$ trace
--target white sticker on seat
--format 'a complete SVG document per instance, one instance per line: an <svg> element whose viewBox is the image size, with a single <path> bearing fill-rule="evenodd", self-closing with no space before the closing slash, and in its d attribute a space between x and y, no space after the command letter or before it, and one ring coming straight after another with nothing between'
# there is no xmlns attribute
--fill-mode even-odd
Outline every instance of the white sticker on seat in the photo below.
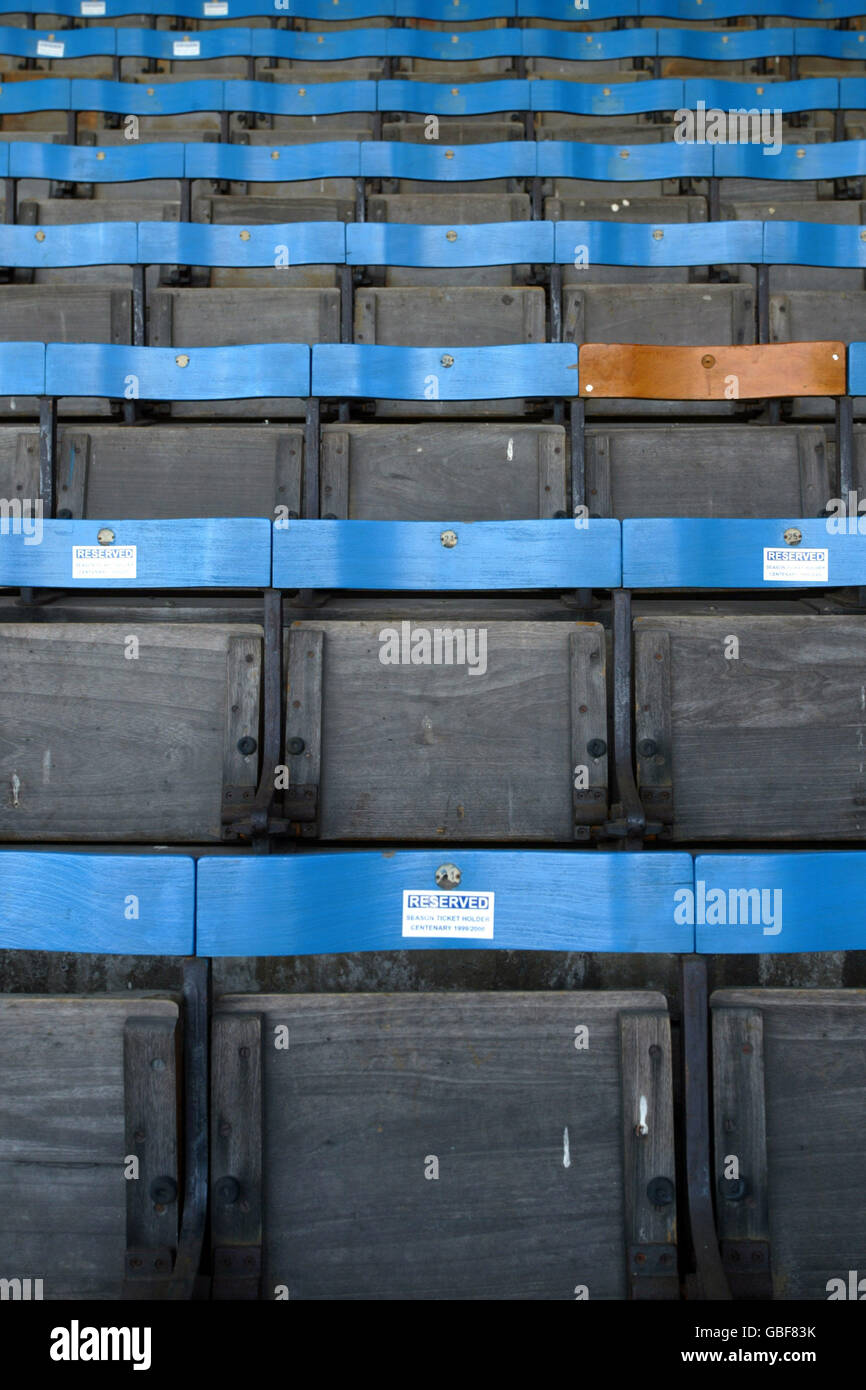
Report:
<svg viewBox="0 0 866 1390"><path fill-rule="evenodd" d="M198 57L200 54L200 41L194 40L182 40L173 42L173 56L178 57Z"/></svg>
<svg viewBox="0 0 866 1390"><path fill-rule="evenodd" d="M825 548L816 549L782 548L774 548L764 547L763 552L763 580L803 582L828 582L829 551Z"/></svg>
<svg viewBox="0 0 866 1390"><path fill-rule="evenodd" d="M72 550L72 579L133 579L137 577L137 545L113 545L103 546L73 545Z"/></svg>
<svg viewBox="0 0 866 1390"><path fill-rule="evenodd" d="M65 43L56 41L37 40L37 56L49 58L63 58L65 50Z"/></svg>
<svg viewBox="0 0 866 1390"><path fill-rule="evenodd" d="M428 891L403 890L402 936L407 937L442 937L492 940L494 935L494 892Z"/></svg>

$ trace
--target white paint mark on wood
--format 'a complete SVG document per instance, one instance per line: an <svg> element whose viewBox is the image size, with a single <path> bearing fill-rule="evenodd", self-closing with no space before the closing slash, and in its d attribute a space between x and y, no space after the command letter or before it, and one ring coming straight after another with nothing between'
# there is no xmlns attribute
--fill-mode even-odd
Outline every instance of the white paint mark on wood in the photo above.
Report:
<svg viewBox="0 0 866 1390"><path fill-rule="evenodd" d="M563 1165L567 1170L571 1165L569 1135L567 1126L563 1132Z"/></svg>
<svg viewBox="0 0 866 1390"><path fill-rule="evenodd" d="M12 802L13 808L19 808L19 792L21 787L21 783L17 773L13 773L11 778L12 798Z"/></svg>
<svg viewBox="0 0 866 1390"><path fill-rule="evenodd" d="M639 1122L637 1128L638 1135L645 1136L648 1134L648 1126L646 1122L648 1110L648 1105L647 1098L641 1094L639 1104Z"/></svg>
<svg viewBox="0 0 866 1390"><path fill-rule="evenodd" d="M43 777L43 785L49 785L51 773L51 748L45 750L42 761Z"/></svg>
<svg viewBox="0 0 866 1390"><path fill-rule="evenodd" d="M513 437L508 439L506 454L508 461L512 461L514 456Z"/></svg>

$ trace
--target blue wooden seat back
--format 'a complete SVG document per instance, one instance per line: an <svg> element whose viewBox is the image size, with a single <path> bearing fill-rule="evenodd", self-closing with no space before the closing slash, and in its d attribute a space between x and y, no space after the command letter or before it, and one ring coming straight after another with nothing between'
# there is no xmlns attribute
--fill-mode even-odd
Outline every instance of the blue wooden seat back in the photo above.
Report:
<svg viewBox="0 0 866 1390"><path fill-rule="evenodd" d="M361 171L361 144L352 140L276 147L252 147L213 142L188 143L185 147L185 172L187 178L249 182L287 182L358 176Z"/></svg>
<svg viewBox="0 0 866 1390"><path fill-rule="evenodd" d="M132 589L265 588L271 584L271 524L265 518L196 518L177 520L42 520L37 542L22 529L0 532L0 585L24 587L124 590Z"/></svg>
<svg viewBox="0 0 866 1390"><path fill-rule="evenodd" d="M318 344L312 347L312 395L322 397L453 401L575 396L578 389L577 350L568 344L547 344L449 348L387 346L383 345Z"/></svg>
<svg viewBox="0 0 866 1390"><path fill-rule="evenodd" d="M449 226L390 223L350 223L346 225L346 262L352 265L414 266L419 267L458 267L550 263L554 252L554 223L530 221Z"/></svg>
<svg viewBox="0 0 866 1390"><path fill-rule="evenodd" d="M274 525L273 583L280 588L436 591L559 588L618 588L621 577L621 549L619 523L614 520L591 520L578 527L573 519L508 522L444 523L383 521L296 520Z"/></svg>
<svg viewBox="0 0 866 1390"><path fill-rule="evenodd" d="M68 78L46 78L31 82L3 82L0 86L0 118L6 115L51 111L66 111L71 109L71 84Z"/></svg>
<svg viewBox="0 0 866 1390"><path fill-rule="evenodd" d="M710 32L688 29L661 29L653 32L657 33L657 54L662 57L680 57L703 61L745 61L765 57L789 57L795 52L794 35L816 31L773 28L750 30L731 30L726 33Z"/></svg>
<svg viewBox="0 0 866 1390"><path fill-rule="evenodd" d="M252 57L272 57L293 62L330 62L368 57L379 58L386 56L391 30L373 29L310 33L270 29L255 29L250 31Z"/></svg>
<svg viewBox="0 0 866 1390"><path fill-rule="evenodd" d="M839 60L863 60L866 56L866 34L862 31L846 31L804 27L794 30L794 53L803 56L822 56ZM767 31L775 35L779 30Z"/></svg>
<svg viewBox="0 0 866 1390"><path fill-rule="evenodd" d="M763 223L763 260L768 265L807 265L833 267L866 267L866 229L855 225L825 224L785 221Z"/></svg>
<svg viewBox="0 0 866 1390"><path fill-rule="evenodd" d="M140 955L192 955L195 949L195 862L188 856L154 854L126 855L4 850L0 853L0 949L9 949Z"/></svg>
<svg viewBox="0 0 866 1390"><path fill-rule="evenodd" d="M654 181L672 178L707 178L713 174L713 152L723 147L709 145L666 143L628 146L556 141L542 141L537 143L537 173L539 177L556 177L598 181Z"/></svg>
<svg viewBox="0 0 866 1390"><path fill-rule="evenodd" d="M530 82L523 80L503 80L455 85L403 80L390 80L378 82L379 109L383 111L401 111L457 117L530 109Z"/></svg>
<svg viewBox="0 0 866 1390"><path fill-rule="evenodd" d="M757 7L752 0L639 0L639 14L645 16L680 20L686 22L711 22L733 18L776 17L830 22L859 15L862 10L862 0L758 0Z"/></svg>
<svg viewBox="0 0 866 1390"><path fill-rule="evenodd" d="M434 876L444 857L439 851L321 853L263 857L203 856L197 862L197 953L204 956L329 954L358 951L444 948L588 951L691 952L695 929L675 923L676 894L692 887L691 857L682 853L632 854L470 850L453 854L462 875L458 888L441 890Z"/></svg>
<svg viewBox="0 0 866 1390"><path fill-rule="evenodd" d="M11 142L9 150L9 174L13 177L78 182L128 182L184 178L184 146L179 143L132 143L122 146L95 147L59 145L35 142Z"/></svg>
<svg viewBox="0 0 866 1390"><path fill-rule="evenodd" d="M165 222L138 223L138 257L142 264L170 264L243 267L291 266L311 264L344 264L346 260L345 225L341 222L321 222L253 225L249 226Z"/></svg>
<svg viewBox="0 0 866 1390"><path fill-rule="evenodd" d="M643 82L589 83L552 80L536 80L531 83L531 109L535 112L563 112L584 115L608 116L678 110L684 106L684 83L676 78Z"/></svg>
<svg viewBox="0 0 866 1390"><path fill-rule="evenodd" d="M302 343L247 344L228 347L165 348L120 346L108 344L52 344L46 346L45 393L53 397L101 396L113 399L184 401L308 396L310 381L310 347Z"/></svg>
<svg viewBox="0 0 866 1390"><path fill-rule="evenodd" d="M522 54L527 57L543 57L569 61L614 61L637 57L654 57L657 50L657 31L652 29L634 28L607 32L585 33L570 33L561 30L525 29L519 31L523 40ZM575 20L580 17L576 11Z"/></svg>
<svg viewBox="0 0 866 1390"><path fill-rule="evenodd" d="M866 342L858 341L850 343L848 351L848 391L851 396L866 395Z"/></svg>
<svg viewBox="0 0 866 1390"><path fill-rule="evenodd" d="M638 0L517 0L517 13L519 17L543 19L559 22L583 22L635 17L640 13Z"/></svg>
<svg viewBox="0 0 866 1390"><path fill-rule="evenodd" d="M291 13L298 18L327 21L336 23L382 17L391 17L395 15L395 7L394 0L291 0Z"/></svg>
<svg viewBox="0 0 866 1390"><path fill-rule="evenodd" d="M136 223L116 222L48 226L44 228L27 225L0 225L0 265L11 267L43 268L109 265L134 265L138 263L138 228Z"/></svg>
<svg viewBox="0 0 866 1390"><path fill-rule="evenodd" d="M224 83L224 109L228 111L247 111L256 113L307 116L353 112L375 112L377 108L377 84L373 81L315 82L307 85L277 84L260 81L231 80Z"/></svg>
<svg viewBox="0 0 866 1390"><path fill-rule="evenodd" d="M0 13L9 13L63 16L74 20L98 18L117 19L132 15L149 15L156 12L154 6L158 0L36 0L29 4L23 4L16 0L0 0Z"/></svg>
<svg viewBox="0 0 866 1390"><path fill-rule="evenodd" d="M158 116L199 112L218 112L224 110L223 83L217 80L204 79L173 83L156 83L152 86L129 82L83 79L76 79L71 82L71 109L78 111L117 112L142 116Z"/></svg>
<svg viewBox="0 0 866 1390"><path fill-rule="evenodd" d="M111 28L65 29L50 32L46 30L31 30L3 25L0 29L0 54L13 57L28 58L44 57L54 59L75 59L84 57L113 55L115 51L115 36L118 31ZM148 32L133 29L134 33Z"/></svg>
<svg viewBox="0 0 866 1390"><path fill-rule="evenodd" d="M797 81L763 82L759 79L742 82L733 80L698 78L687 79L684 84L684 108L694 110L701 101L708 110L778 110L784 113L829 109L834 111L839 105L839 81L835 77L801 79Z"/></svg>
<svg viewBox="0 0 866 1390"><path fill-rule="evenodd" d="M698 266L722 264L760 264L763 258L763 222L745 221L669 224L562 221L554 224L555 244L554 261L564 264L639 266Z"/></svg>
<svg viewBox="0 0 866 1390"><path fill-rule="evenodd" d="M536 141L503 141L485 144L448 146L442 145L424 145L398 141L383 141L361 143L361 173L364 177L451 182L533 177L536 172Z"/></svg>
<svg viewBox="0 0 866 1390"><path fill-rule="evenodd" d="M247 29L233 29L206 31L184 34L175 31L129 28L119 28L114 31L88 31L93 32L113 32L116 36L116 54L122 57L144 57L172 61L209 60L232 56L250 57L254 50L254 34L260 32Z"/></svg>
<svg viewBox="0 0 866 1390"><path fill-rule="evenodd" d="M445 33L431 32L405 28L384 30L386 57L408 57L442 62L455 61L477 61L489 58L522 56L525 52L525 32L514 28Z"/></svg>
<svg viewBox="0 0 866 1390"><path fill-rule="evenodd" d="M698 855L695 859L695 886L692 918L696 933L696 950L702 954L777 953L862 950L866 947L866 919L862 910L866 886L866 854L862 851L810 851L793 853Z"/></svg>
<svg viewBox="0 0 866 1390"><path fill-rule="evenodd" d="M489 19L513 17L516 13L516 0L394 0L393 14L399 18L410 18L448 23L475 23Z"/></svg>
<svg viewBox="0 0 866 1390"><path fill-rule="evenodd" d="M866 534L839 534L842 524L831 518L730 519L722 518L627 519L623 524L623 586L629 588L740 589L830 587L866 584Z"/></svg>
<svg viewBox="0 0 866 1390"><path fill-rule="evenodd" d="M712 146L714 174L719 177L800 181L805 180L832 180L866 175L866 140L848 140L800 146L787 144L767 158L763 150L770 151L770 146L738 144L719 144Z"/></svg>
<svg viewBox="0 0 866 1390"><path fill-rule="evenodd" d="M45 390L46 350L42 342L1 342L0 347L0 396L42 396Z"/></svg>

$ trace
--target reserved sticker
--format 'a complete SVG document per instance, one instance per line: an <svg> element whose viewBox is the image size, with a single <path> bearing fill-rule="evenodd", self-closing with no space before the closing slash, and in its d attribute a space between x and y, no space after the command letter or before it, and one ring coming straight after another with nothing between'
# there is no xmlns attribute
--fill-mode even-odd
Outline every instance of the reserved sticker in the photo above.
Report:
<svg viewBox="0 0 866 1390"><path fill-rule="evenodd" d="M200 54L200 41L186 40L173 42L173 56L178 57L198 57Z"/></svg>
<svg viewBox="0 0 866 1390"><path fill-rule="evenodd" d="M63 58L65 50L65 43L57 41L37 40L37 56L49 58Z"/></svg>
<svg viewBox="0 0 866 1390"><path fill-rule="evenodd" d="M72 579L135 579L137 575L137 545L117 545L99 546L74 545L72 549Z"/></svg>
<svg viewBox="0 0 866 1390"><path fill-rule="evenodd" d="M203 11L205 17L216 17L228 15L229 7L227 0L204 0Z"/></svg>
<svg viewBox="0 0 866 1390"><path fill-rule="evenodd" d="M763 551L763 580L797 582L828 582L829 551L825 548L812 549L806 548L769 548L765 547Z"/></svg>
<svg viewBox="0 0 866 1390"><path fill-rule="evenodd" d="M81 15L89 17L106 15L106 7L105 0L81 0L80 11Z"/></svg>
<svg viewBox="0 0 866 1390"><path fill-rule="evenodd" d="M494 892L475 893L454 891L419 891L403 890L402 936L407 937L443 937L492 940L494 935Z"/></svg>

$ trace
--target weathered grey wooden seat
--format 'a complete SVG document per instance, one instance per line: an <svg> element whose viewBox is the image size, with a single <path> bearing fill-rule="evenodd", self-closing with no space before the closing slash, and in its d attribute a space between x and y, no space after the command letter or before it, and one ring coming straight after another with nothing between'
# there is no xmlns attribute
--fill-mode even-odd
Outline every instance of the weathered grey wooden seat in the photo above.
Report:
<svg viewBox="0 0 866 1390"><path fill-rule="evenodd" d="M322 429L320 494L322 515L345 519L437 520L446 515L464 521L538 518L566 515L566 439L563 427L549 425L445 423L390 425L384 422L373 424L328 424Z"/></svg>
<svg viewBox="0 0 866 1390"><path fill-rule="evenodd" d="M723 219L740 220L813 222L829 225L858 225L864 222L864 202L837 199L803 200L752 202L739 201L727 202L722 205L721 215ZM851 290L864 288L863 270L849 268L797 265L791 266L773 264L769 268L770 289L775 291L806 289L817 290ZM753 277L744 266L741 271L744 279L748 273L751 284Z"/></svg>
<svg viewBox="0 0 866 1390"><path fill-rule="evenodd" d="M157 289L149 297L149 345L155 347L186 346L234 346L241 342L275 343L288 342L311 343L340 342L340 291L336 288L306 288L295 286L282 289L272 287ZM287 397L225 402L172 402L172 416L251 416L256 419L303 416L306 410L301 399Z"/></svg>
<svg viewBox="0 0 866 1390"><path fill-rule="evenodd" d="M684 196L654 198L604 198L598 195L594 198L549 197L544 200L544 216L553 221L601 221L637 223L657 222L680 223L706 220L706 201L702 197ZM586 264L578 267L565 263L562 268L563 281L567 284L602 284L685 283L706 278L706 270L684 267L633 267Z"/></svg>
<svg viewBox="0 0 866 1390"><path fill-rule="evenodd" d="M770 342L788 342L818 340L825 336L825 330L832 330L832 337L848 342L860 340L866 313L866 290L860 288L852 291L795 289L772 295L770 299ZM791 412L794 417L825 418L832 415L833 404L822 398L802 397L791 402ZM862 417L866 412L866 399L858 396L854 400L854 413Z"/></svg>
<svg viewBox="0 0 866 1390"><path fill-rule="evenodd" d="M566 341L580 343L649 343L661 345L750 344L755 342L755 293L748 285L591 284L581 287L576 284L563 287L563 336ZM669 415L670 408L652 401L608 400L587 402L588 415ZM678 415L728 415L738 412L735 403L691 401L677 405Z"/></svg>
<svg viewBox="0 0 866 1390"><path fill-rule="evenodd" d="M372 222L395 222L419 224L476 223L518 220L528 220L531 215L531 202L527 193L455 192L449 187L446 199L435 193L404 192L397 194L370 194L367 205L367 219Z"/></svg>
<svg viewBox="0 0 866 1390"><path fill-rule="evenodd" d="M165 1287L178 1237L179 1132L176 1052L179 1016L177 1001L162 994L115 997L39 996L0 994L0 1109L4 1115L0 1145L0 1188L4 1195L0 1227L0 1264L6 1277L41 1282L40 1294L31 1286L30 1297L112 1300L155 1297ZM130 1158L138 1164L133 1180Z"/></svg>
<svg viewBox="0 0 866 1390"><path fill-rule="evenodd" d="M280 504L300 516L303 430L296 426L169 425L153 424L144 429L109 425L61 426L58 439L57 509L76 518L99 518L123 515L128 519L200 517L261 516L272 520ZM34 433L0 431L0 477L9 473L14 490L2 495L31 497L39 494L26 489L38 486L38 446Z"/></svg>
<svg viewBox="0 0 866 1390"><path fill-rule="evenodd" d="M440 119L438 129L438 139L448 144L474 144L519 139L523 137L523 124L513 121L478 117L461 121ZM397 140L421 143L427 139L423 120L413 119L397 121L382 121L382 139Z"/></svg>
<svg viewBox="0 0 866 1390"><path fill-rule="evenodd" d="M770 517L819 515L833 493L824 432L818 427L759 426L716 423L706 427L691 425L592 426L586 433L586 503L592 515L617 517L666 516Z"/></svg>
<svg viewBox="0 0 866 1390"><path fill-rule="evenodd" d="M670 1028L665 997L651 990L596 993L227 995L220 998L213 1026L213 1206L215 1298L553 1300L676 1297ZM652 1139L649 1152L635 1133L645 1114ZM649 1242L655 1278L640 1276L648 1258L640 1242Z"/></svg>
<svg viewBox="0 0 866 1390"><path fill-rule="evenodd" d="M353 221L356 213L356 201L354 191L346 197L319 197L309 194L293 197L290 186L284 186L287 190L283 196L235 195L195 196L192 201L192 217L194 221L224 225L246 220L253 223L278 223L298 221Z"/></svg>
<svg viewBox="0 0 866 1390"><path fill-rule="evenodd" d="M485 633L453 607L431 615L428 608L420 622L411 623L411 608L396 608L387 626L380 622L295 623L285 644L288 679L322 692L299 710L287 709L286 739L303 739L313 761L301 759L304 783L319 781L317 836L326 841L387 840L480 843L509 839L554 843L587 837L587 826L604 821L606 814L606 695L604 685L605 641L603 629L597 624L510 622L485 623ZM410 665L379 660L392 651L395 631L400 639L421 627L428 632L462 629L465 663L459 664L459 638L453 663ZM599 779L593 788L603 794L575 810L572 768L589 757ZM319 674L315 675L305 654L312 650Z"/></svg>
<svg viewBox="0 0 866 1390"><path fill-rule="evenodd" d="M866 1220L861 1195L866 1178L866 1158L860 1136L866 1069L866 999L860 990L722 989L711 996L717 1218L722 1252L735 1299L818 1300L862 1299L866 1252ZM803 1205L802 1193L809 1192L809 1204ZM738 1161L735 1177L730 1157Z"/></svg>
<svg viewBox="0 0 866 1390"><path fill-rule="evenodd" d="M9 791L0 805L0 839L13 842L40 841L219 842L223 837L222 812L224 788L256 787L258 754L238 751L257 738L261 632L256 626L155 624L140 634L137 660L123 659L130 626L108 622L97 624L0 624L0 677L3 689L0 781Z"/></svg>
<svg viewBox="0 0 866 1390"><path fill-rule="evenodd" d="M132 340L132 295L130 290L119 287L109 288L94 283L86 285L53 284L33 285L0 285L0 341L12 342L29 340L39 335L40 340L63 342L98 342L129 344ZM0 396L0 413L6 416L36 413L36 400ZM66 401L64 409L67 414L110 414L109 404L95 398L83 399L72 404Z"/></svg>
<svg viewBox="0 0 866 1390"><path fill-rule="evenodd" d="M448 340L456 346L479 346L518 343L545 342L545 291L537 287L510 286L505 289L476 286L417 286L395 288L359 288L355 295L354 342L427 346Z"/></svg>
<svg viewBox="0 0 866 1390"><path fill-rule="evenodd" d="M861 707L866 646L866 621L862 617L810 616L676 616L639 618L634 623L636 727L639 784L654 813L665 819L675 840L843 841L862 839L865 823L860 757L851 728Z"/></svg>

